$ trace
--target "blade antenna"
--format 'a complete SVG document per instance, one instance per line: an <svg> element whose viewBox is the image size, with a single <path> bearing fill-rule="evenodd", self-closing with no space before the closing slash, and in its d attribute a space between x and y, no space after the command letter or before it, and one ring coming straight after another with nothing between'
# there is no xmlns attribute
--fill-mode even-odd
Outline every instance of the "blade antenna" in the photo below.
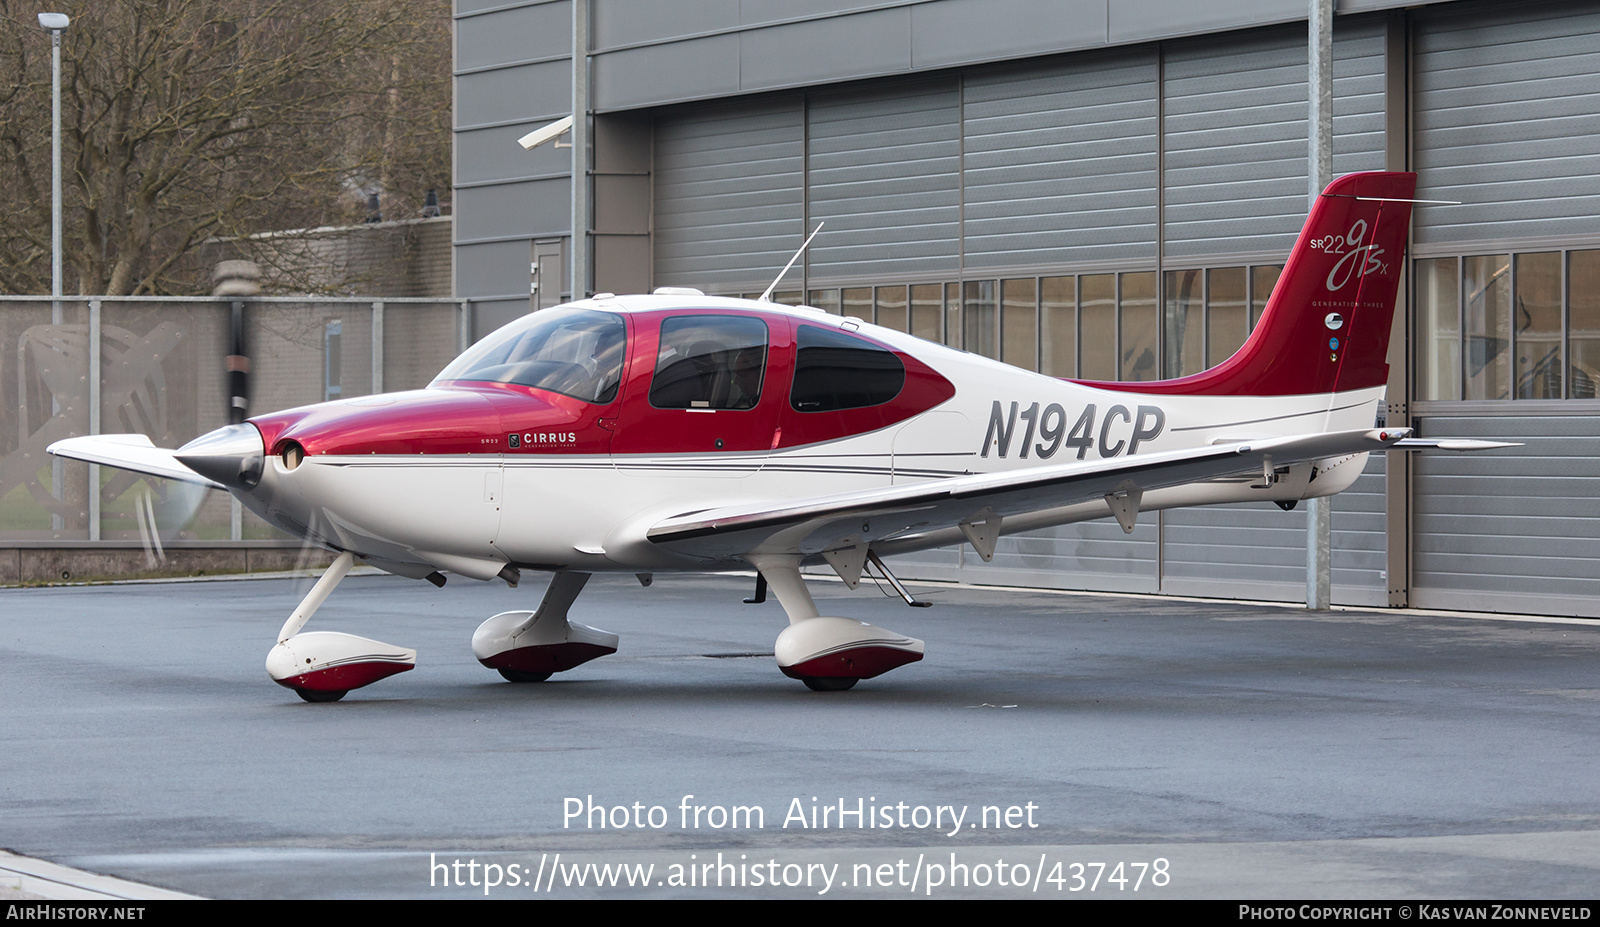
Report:
<svg viewBox="0 0 1600 927"><path fill-rule="evenodd" d="M820 221L818 225L802 244L777 277L760 296L758 301L767 302L777 286L803 253L810 242L821 229L824 223Z"/></svg>

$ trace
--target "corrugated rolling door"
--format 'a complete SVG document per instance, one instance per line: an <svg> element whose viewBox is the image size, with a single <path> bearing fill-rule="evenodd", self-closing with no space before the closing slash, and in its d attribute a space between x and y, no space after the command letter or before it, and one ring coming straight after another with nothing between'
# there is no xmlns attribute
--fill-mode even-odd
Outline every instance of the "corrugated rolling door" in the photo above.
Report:
<svg viewBox="0 0 1600 927"><path fill-rule="evenodd" d="M892 82L867 89L812 94L809 104L809 221L813 229L820 220L825 226L807 252L811 285L857 284L883 278L940 280L957 275L960 208L959 175L959 96L954 78L933 82Z"/></svg>
<svg viewBox="0 0 1600 927"><path fill-rule="evenodd" d="M1419 197L1463 200L1463 206L1418 208L1415 237L1419 256L1465 256L1543 251L1557 247L1600 248L1600 85L1600 13L1588 4L1526 6L1498 4L1417 17L1414 28L1414 156L1420 176ZM1453 402L1429 402L1417 417L1424 436L1460 435L1526 442L1524 447L1469 455L1419 455L1414 467L1412 603L1416 606L1600 616L1600 589L1595 556L1600 546L1600 421L1590 400L1554 400L1526 405L1508 398L1489 416L1480 402L1458 412ZM1557 401L1590 414L1549 415L1548 403Z"/></svg>
<svg viewBox="0 0 1600 927"><path fill-rule="evenodd" d="M1596 234L1595 216L1600 212L1600 18L1592 5L1524 7L1498 3L1468 15L1452 7L1446 15L1419 18L1414 27L1414 160L1419 176L1418 197L1460 201L1461 206L1418 206L1414 219L1414 238L1419 250L1454 243Z"/></svg>
<svg viewBox="0 0 1600 927"><path fill-rule="evenodd" d="M1119 49L1115 54L1085 54L1044 64L968 74L964 88L964 260L968 275L1033 267L1048 268L1106 262L1127 270L1126 262L1155 260L1158 64L1154 47Z"/></svg>
<svg viewBox="0 0 1600 927"><path fill-rule="evenodd" d="M696 108L691 115L678 115L669 111L658 119L655 132L654 268L656 285L694 286L726 292L764 289L803 241L804 107L799 95Z"/></svg>
<svg viewBox="0 0 1600 927"><path fill-rule="evenodd" d="M1420 454L1413 465L1415 486L1412 604L1416 607L1557 614L1600 617L1600 572L1596 568L1596 552L1600 550L1600 456L1596 455L1600 416L1439 416L1426 420L1426 433L1524 442L1524 446L1471 454Z"/></svg>
<svg viewBox="0 0 1600 927"><path fill-rule="evenodd" d="M1165 54L1164 172L1165 256L1177 260L1199 255L1254 253L1287 254L1305 218L1307 201L1307 41L1303 29L1256 32L1247 38L1174 43Z"/></svg>
<svg viewBox="0 0 1600 927"><path fill-rule="evenodd" d="M863 88L813 93L809 101L809 224L826 223L806 254L811 287L875 282L938 282L956 279L959 273L960 166L959 91L954 77L932 81L887 81ZM956 579L961 554L953 547L896 557L896 570L917 578Z"/></svg>
<svg viewBox="0 0 1600 927"><path fill-rule="evenodd" d="M1304 28L1263 31L1224 43L1199 41L1171 45L1165 59L1165 267L1213 267L1236 263L1282 263L1298 234L1307 212L1307 55ZM1179 594L1294 600L1305 595L1305 508L1287 513L1267 502L1163 512L1161 591ZM1354 23L1340 21L1335 43L1335 174L1382 168L1384 140L1384 33L1381 19ZM1333 500L1333 593L1335 602L1380 605L1386 601L1385 571L1384 460L1375 456L1354 486Z"/></svg>
<svg viewBox="0 0 1600 927"><path fill-rule="evenodd" d="M1154 46L1054 59L1050 63L968 74L964 89L965 274L968 278L1073 269L1153 270L1156 250L1157 100L1159 70ZM1109 519L1002 538L991 563L985 564L969 547L960 553L963 581L1150 593L1157 589L1157 532L1154 518L1144 518L1129 536Z"/></svg>

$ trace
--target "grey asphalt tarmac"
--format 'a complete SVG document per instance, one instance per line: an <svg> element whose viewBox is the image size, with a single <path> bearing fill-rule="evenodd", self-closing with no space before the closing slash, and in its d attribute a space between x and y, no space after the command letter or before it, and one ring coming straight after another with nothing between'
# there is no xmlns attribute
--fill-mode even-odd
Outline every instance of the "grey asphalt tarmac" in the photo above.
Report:
<svg viewBox="0 0 1600 927"><path fill-rule="evenodd" d="M572 618L621 634L620 652L539 685L509 685L471 659L470 633L489 614L534 606L543 588L536 577L517 590L453 579L446 589L386 576L350 576L307 628L348 631L420 650L419 667L328 705L309 705L269 681L261 664L280 624L310 584L308 578L0 590L0 845L18 853L195 894L228 898L860 897L1381 898L1586 898L1600 888L1600 624L1355 610L1318 614L1277 606L915 585L936 607L912 610L869 589L815 582L821 608L926 639L928 658L844 693L813 693L777 672L770 647L786 621L776 602L746 607L749 578L661 576L647 589L628 577L597 577L575 605Z"/></svg>

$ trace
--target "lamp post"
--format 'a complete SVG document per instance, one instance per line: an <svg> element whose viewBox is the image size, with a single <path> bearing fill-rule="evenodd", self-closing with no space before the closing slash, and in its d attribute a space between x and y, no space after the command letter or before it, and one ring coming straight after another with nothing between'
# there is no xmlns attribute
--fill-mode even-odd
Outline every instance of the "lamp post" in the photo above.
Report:
<svg viewBox="0 0 1600 927"><path fill-rule="evenodd" d="M39 25L51 34L52 50L52 326L63 325L62 300L62 192L60 136L61 111L60 106L61 36L69 24L69 17L61 13L39 13L38 18ZM64 467L57 457L52 463L52 495L57 499L62 498ZM52 529L58 531L63 528L63 520L60 514L52 514ZM59 414L59 404L53 395L52 400L52 416Z"/></svg>
<svg viewBox="0 0 1600 927"><path fill-rule="evenodd" d="M61 60L60 56L61 36L69 24L69 17L63 13L38 13L40 27L51 33L52 49L52 294L53 324L61 324L60 298L62 294L62 204L60 129L61 118L60 93Z"/></svg>
<svg viewBox="0 0 1600 927"><path fill-rule="evenodd" d="M1336 0L1309 0L1308 95L1309 108L1308 193L1308 210L1314 209L1323 190L1332 181L1333 59L1332 49L1333 15ZM1313 610L1328 610L1331 606L1331 495L1309 499L1307 507L1307 548L1306 607Z"/></svg>

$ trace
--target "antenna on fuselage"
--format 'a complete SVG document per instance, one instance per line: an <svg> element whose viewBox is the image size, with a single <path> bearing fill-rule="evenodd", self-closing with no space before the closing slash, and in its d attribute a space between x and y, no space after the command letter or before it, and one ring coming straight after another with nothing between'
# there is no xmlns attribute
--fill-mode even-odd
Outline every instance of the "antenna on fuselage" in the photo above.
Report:
<svg viewBox="0 0 1600 927"><path fill-rule="evenodd" d="M799 258L811 241L824 225L820 220L818 225L805 240L797 251L774 280L761 295L757 301L767 302L776 287Z"/></svg>

